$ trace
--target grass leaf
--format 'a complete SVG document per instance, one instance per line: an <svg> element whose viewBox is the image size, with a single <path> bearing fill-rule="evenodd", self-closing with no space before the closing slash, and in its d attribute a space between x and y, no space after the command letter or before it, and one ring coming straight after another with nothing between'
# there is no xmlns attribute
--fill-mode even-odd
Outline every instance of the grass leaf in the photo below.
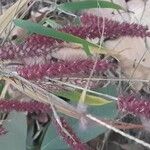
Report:
<svg viewBox="0 0 150 150"><path fill-rule="evenodd" d="M84 48L84 49L88 56L89 55L91 54L90 51L89 47L98 47L98 45L91 43L85 40L75 36L68 33L61 32L54 29L45 27L39 24L31 22L32 21L27 21L19 19L15 19L17 20L14 20L14 22L16 25L25 29L32 33L35 33L51 37L58 39L63 41L76 43L81 44Z"/></svg>
<svg viewBox="0 0 150 150"><path fill-rule="evenodd" d="M50 19L46 19L42 22L44 22L43 26L47 27L50 26L55 29L63 28L62 27L62 26L54 21L55 20Z"/></svg>
<svg viewBox="0 0 150 150"><path fill-rule="evenodd" d="M101 97L94 96L92 95L86 94L85 103L85 104L89 105L98 106L104 105L113 102L108 100L107 100ZM82 92L76 91L70 91L64 92L65 91L61 92L58 92L57 95L68 99L72 101L76 101L78 102L81 96Z"/></svg>
<svg viewBox="0 0 150 150"><path fill-rule="evenodd" d="M70 2L64 3L57 6L57 9L61 11L65 11L70 12L83 10L85 9L96 8L100 7L101 8L108 8L120 10L121 8L123 11L123 8L119 5L112 2L104 1L98 0L100 1L87 0L89 1Z"/></svg>

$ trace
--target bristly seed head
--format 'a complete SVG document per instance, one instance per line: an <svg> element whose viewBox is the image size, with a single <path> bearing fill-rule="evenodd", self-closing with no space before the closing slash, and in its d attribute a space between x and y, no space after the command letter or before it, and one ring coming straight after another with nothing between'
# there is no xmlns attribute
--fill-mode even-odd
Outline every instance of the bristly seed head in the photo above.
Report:
<svg viewBox="0 0 150 150"><path fill-rule="evenodd" d="M109 20L105 18L105 24L103 28L103 19L102 17L98 17L91 15L83 14L82 18L81 16L81 21L83 25L79 26L67 26L59 30L59 31L72 34L72 35L77 36L83 39L85 39L90 38L88 39L101 38L103 29L104 27L104 31L103 36L107 38L117 38L121 36L140 37L144 38L142 37L150 36L150 32L148 32L148 27L137 24L130 24L125 22L121 23L120 23L116 21ZM12 59L28 57L41 56L46 55L51 53L53 45L54 46L58 46L58 44L63 43L63 41L49 37L35 34L28 37L25 42L18 45L10 44L6 44L0 47L0 58L1 60L6 59Z"/></svg>
<svg viewBox="0 0 150 150"><path fill-rule="evenodd" d="M38 114L39 113L50 113L51 111L51 109L49 105L39 102L35 101L28 101L28 102L16 100L0 100L0 111L3 112L9 112L13 111L22 112L27 112L32 113L34 112Z"/></svg>
<svg viewBox="0 0 150 150"><path fill-rule="evenodd" d="M137 96L131 95L129 96L120 96L118 100L118 106L120 111L127 112L140 116L142 116L146 118L150 118L150 101L145 99L139 98L135 97Z"/></svg>
<svg viewBox="0 0 150 150"><path fill-rule="evenodd" d="M121 23L116 21L110 20L106 18L94 16L94 15L83 14L82 18L81 16L81 21L84 27L89 29L88 30L89 36L91 35L96 36L96 33L99 38L101 35L102 37L102 32L104 28L104 32L103 35L104 37L109 38L118 38L122 36L139 37L143 38L144 37L150 36L150 32L148 32L148 28L149 27L134 23L131 24L126 22ZM99 33L99 36L98 35Z"/></svg>
<svg viewBox="0 0 150 150"><path fill-rule="evenodd" d="M0 47L0 58L1 60L14 59L18 59L28 57L41 56L45 56L51 52L51 48L55 45L55 47L58 43L55 39L39 35L31 35L33 36L29 36L27 40L25 42L18 45L17 44L13 44L7 43ZM37 41L40 41L37 39L40 39L41 43Z"/></svg>
<svg viewBox="0 0 150 150"><path fill-rule="evenodd" d="M71 136L71 137L66 134L55 119L53 119L53 121L58 133L60 134L65 141L71 148L71 149L76 150L89 150L88 146L85 144L83 144L73 131L72 129L63 117L61 117L60 120L62 124L62 126L67 132L68 130L68 132Z"/></svg>
<svg viewBox="0 0 150 150"><path fill-rule="evenodd" d="M81 76L88 76L93 68L94 64L94 60L88 59L86 60L82 60L70 62L68 61L64 61L52 63L47 64L37 65L29 66L21 68L18 69L18 74L23 77L27 79L34 80L43 78L44 76L53 77L59 77L68 76L68 77L80 75ZM95 71L96 72L104 72L113 67L113 64L109 62L106 60L98 60L96 64Z"/></svg>

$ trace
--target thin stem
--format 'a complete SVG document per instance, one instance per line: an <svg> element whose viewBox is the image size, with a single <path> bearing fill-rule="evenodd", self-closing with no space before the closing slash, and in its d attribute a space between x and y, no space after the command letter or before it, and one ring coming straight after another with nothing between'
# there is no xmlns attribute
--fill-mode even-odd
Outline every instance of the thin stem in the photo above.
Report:
<svg viewBox="0 0 150 150"><path fill-rule="evenodd" d="M118 101L117 100L119 99L110 95L105 94L98 92L88 89L87 88L87 92L89 92L97 95L106 97L110 99ZM52 79L48 79L51 81L55 81L54 82L58 83L69 86L70 87L81 90L83 90L85 89L79 86L67 83L64 83L64 82ZM48 84L49 84L49 83L48 82Z"/></svg>
<svg viewBox="0 0 150 150"><path fill-rule="evenodd" d="M115 81L113 82L120 81L127 81L128 83L129 80L133 82L142 82L149 83L150 81L150 80L142 79L137 79L131 78L133 79L123 78L92 78L89 80L94 81L113 81L111 82ZM87 80L89 78L75 77L69 77L70 80L74 80L79 79ZM60 78L52 78L55 80L60 80ZM65 81L65 76L62 80L64 79Z"/></svg>
<svg viewBox="0 0 150 150"><path fill-rule="evenodd" d="M145 147L150 148L150 144L149 144L145 142L130 135L125 133L122 131L104 122L94 117L90 114L87 114L86 117L91 120L99 124L100 125L101 125L111 130L112 130L117 133L129 139L134 141L139 144L143 145Z"/></svg>

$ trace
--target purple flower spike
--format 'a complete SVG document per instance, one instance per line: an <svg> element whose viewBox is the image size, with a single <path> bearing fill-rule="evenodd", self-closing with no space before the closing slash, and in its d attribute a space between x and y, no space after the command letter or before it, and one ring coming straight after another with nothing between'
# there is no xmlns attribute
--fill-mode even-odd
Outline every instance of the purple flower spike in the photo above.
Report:
<svg viewBox="0 0 150 150"><path fill-rule="evenodd" d="M89 150L88 146L85 144L81 143L80 139L79 139L73 131L72 128L71 128L63 117L60 118L62 125L62 127L73 137L68 136L62 129L55 119L53 119L53 121L58 133L62 136L65 142L69 145L72 150Z"/></svg>
<svg viewBox="0 0 150 150"><path fill-rule="evenodd" d="M10 59L23 58L27 57L42 56L46 56L46 55L51 53L52 51L52 47L55 47L60 45L63 41L49 37L41 35L35 34L28 37L25 42L19 45L12 44L8 43L0 47L0 58L1 60ZM76 36L78 36L82 38L86 38L88 34L85 27L85 30L84 27L72 27L68 26L70 27L66 27L60 30L63 32L67 32L72 34Z"/></svg>
<svg viewBox="0 0 150 150"><path fill-rule="evenodd" d="M44 56L50 53L51 53L53 45L54 46L58 46L58 44L63 43L63 41L49 37L48 37L41 35L36 35L36 34L28 37L25 42L19 45L7 44L4 45L0 47L0 59L14 59L18 58L31 57L44 55ZM67 26L59 30L59 31L72 34L72 35L77 36L84 39L88 38L91 39L95 38L99 38L102 36L103 26L103 19L102 17L98 17L91 15L84 14L81 18L82 24L84 25L78 26ZM136 24L130 24L125 22L121 23L120 23L116 21L109 20L105 18L104 36L107 38L116 38L121 36L142 37L142 38L147 36L150 37L150 32L148 32L148 28L149 27Z"/></svg>
<svg viewBox="0 0 150 150"><path fill-rule="evenodd" d="M51 48L54 46L58 46L61 43L63 43L63 41L49 37L42 35L36 34L34 34L30 36L26 39L26 43L25 43L27 48L30 48L28 47L32 48L31 50L31 52L33 48L34 54L34 55L39 56L42 54L42 55L46 55L50 53L51 52Z"/></svg>
<svg viewBox="0 0 150 150"><path fill-rule="evenodd" d="M148 36L149 38L150 34L148 31L148 27L147 26L143 26L135 23L130 24L126 22L121 23L116 21L110 20L106 18L104 18L105 20L101 17L98 17L93 15L83 14L82 18L81 16L81 21L84 27L89 29L87 30L90 38L91 35L93 35L93 37L97 35L97 37L99 37L101 36L103 29L103 20L105 24L104 31L104 37L109 38L117 38L122 36L139 37L143 37L141 38ZM98 35L99 33L99 36Z"/></svg>
<svg viewBox="0 0 150 150"><path fill-rule="evenodd" d="M69 77L77 75L77 76L82 75L80 76L86 75L86 76L90 74L91 70L92 70L94 65L94 61L89 59L85 60L75 61L71 62L67 61L58 62L47 64L37 65L29 66L22 68L18 69L18 74L27 79L28 79L32 80L39 79L43 78L44 76L53 77L58 77L69 76ZM98 60L97 65L96 63L95 71L96 73L103 72L111 68L112 68L113 64L105 60Z"/></svg>
<svg viewBox="0 0 150 150"><path fill-rule="evenodd" d="M47 113L51 112L50 106L46 104L39 102L35 101L31 101L27 102L23 101L22 102L17 100L0 100L0 111L3 112L9 112L14 111L21 112L25 112L34 113L32 112L39 113Z"/></svg>
<svg viewBox="0 0 150 150"><path fill-rule="evenodd" d="M0 58L1 60L10 59L23 58L28 57L41 56L45 56L51 52L51 48L55 45L55 47L58 43L54 39L43 36L37 35L32 35L32 36L28 38L26 42L19 45L12 44L8 44L8 43L0 47ZM39 41L39 37L41 42L41 43L37 41Z"/></svg>
<svg viewBox="0 0 150 150"><path fill-rule="evenodd" d="M145 99L146 100L144 100L140 98L138 98L132 95L128 96L123 96L119 97L118 104L119 109L124 112L127 112L132 113L136 115L141 116L148 118L150 118L150 101Z"/></svg>

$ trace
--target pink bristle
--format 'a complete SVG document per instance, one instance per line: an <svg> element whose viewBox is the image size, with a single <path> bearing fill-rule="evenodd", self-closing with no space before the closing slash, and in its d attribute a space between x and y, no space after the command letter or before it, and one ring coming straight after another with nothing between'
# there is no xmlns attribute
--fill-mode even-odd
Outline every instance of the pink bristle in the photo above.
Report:
<svg viewBox="0 0 150 150"><path fill-rule="evenodd" d="M73 131L72 129L63 117L61 117L60 120L62 124L62 126L72 137L72 138L66 134L55 119L53 119L53 121L58 133L60 134L58 135L61 135L65 142L69 145L72 150L89 150L88 146L85 144L83 144Z"/></svg>

